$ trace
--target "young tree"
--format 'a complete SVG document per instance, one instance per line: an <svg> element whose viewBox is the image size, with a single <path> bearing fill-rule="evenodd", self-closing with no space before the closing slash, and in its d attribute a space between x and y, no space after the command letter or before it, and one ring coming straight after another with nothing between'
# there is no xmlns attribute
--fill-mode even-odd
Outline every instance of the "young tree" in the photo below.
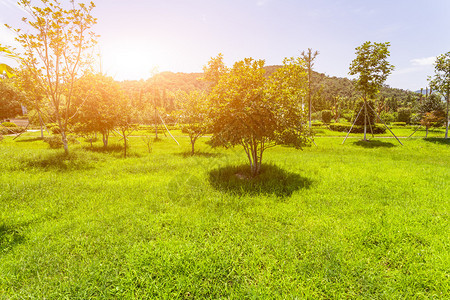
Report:
<svg viewBox="0 0 450 300"><path fill-rule="evenodd" d="M27 107L29 119L37 116L40 126L41 138L45 137L44 136L44 129L45 125L44 120L49 120L49 105L48 101L44 101L45 93L41 90L40 85L33 81L34 77L25 69L19 70L17 84L21 90L26 94L23 100L23 104ZM34 112L34 115L31 113Z"/></svg>
<svg viewBox="0 0 450 300"><path fill-rule="evenodd" d="M436 58L435 67L435 74L433 78L430 78L431 88L437 90L445 97L446 101L446 127L445 138L448 138L449 124L449 113L450 91L450 51L441 55Z"/></svg>
<svg viewBox="0 0 450 300"><path fill-rule="evenodd" d="M298 100L299 96L304 95L306 80L306 75L303 70L303 62L299 59L286 59L282 68L278 69L268 80L265 76L264 61L247 58L236 63L229 71L222 74L217 84L210 95L213 108L211 113L212 127L212 145L228 147L241 144L247 155L252 175L256 176L260 173L263 154L266 149L281 144L288 145L300 148L308 142L309 132L305 127L305 118Z"/></svg>
<svg viewBox="0 0 450 300"><path fill-rule="evenodd" d="M391 44L389 42L381 43L372 43L368 41L356 48L356 58L351 62L349 74L358 76L355 82L356 89L362 92L364 104L364 139L366 142L367 122L366 118L368 110L367 100L372 99L377 94L390 73L393 71L394 67L387 60L390 54L388 48Z"/></svg>
<svg viewBox="0 0 450 300"><path fill-rule="evenodd" d="M436 111L426 112L422 118L420 122L421 124L422 125L426 127L426 134L425 138L427 138L429 128L432 127L442 126L442 124L445 118L445 114L444 111L440 110L441 111Z"/></svg>
<svg viewBox="0 0 450 300"><path fill-rule="evenodd" d="M24 96L22 92L15 86L14 86L13 82L7 79L0 79L0 124L3 119L8 118L12 118L22 114L21 102L23 102Z"/></svg>
<svg viewBox="0 0 450 300"><path fill-rule="evenodd" d="M308 100L308 116L309 128L311 128L311 109L312 111L311 102L311 95L312 91L311 87L312 77L312 67L314 66L314 62L313 62L318 55L319 53L318 51L314 51L310 48L309 47L307 52L303 51L302 51L301 55L306 65L306 67L308 71L308 86L307 90Z"/></svg>
<svg viewBox="0 0 450 300"><path fill-rule="evenodd" d="M88 74L77 81L74 87L74 103L76 107L80 107L78 114L73 121L78 123L78 131L85 134L97 132L102 134L102 139L104 148L108 147L108 141L109 135L123 112L119 109L123 108L119 103L124 96L122 91L120 85L111 78L101 74Z"/></svg>
<svg viewBox="0 0 450 300"><path fill-rule="evenodd" d="M95 35L90 28L96 23L96 19L90 14L95 5L91 1L89 5L82 3L75 5L74 1L70 1L70 7L66 8L56 0L41 0L41 6L32 6L31 0L19 0L18 4L29 14L29 18L22 19L26 25L26 30L14 29L17 34L16 39L22 47L22 52L16 53L20 58L22 68L27 70L44 93L45 97L51 104L53 110L52 114L59 128L66 155L69 151L67 137L68 125L71 118L74 82L90 67L90 50L95 43Z"/></svg>
<svg viewBox="0 0 450 300"><path fill-rule="evenodd" d="M194 146L197 139L206 133L208 126L208 110L209 108L207 100L207 95L203 92L195 90L188 93L189 92L180 91L176 96L178 109L177 114L178 121L181 125L183 132L187 132L190 138L191 148L191 155L194 155L195 150Z"/></svg>

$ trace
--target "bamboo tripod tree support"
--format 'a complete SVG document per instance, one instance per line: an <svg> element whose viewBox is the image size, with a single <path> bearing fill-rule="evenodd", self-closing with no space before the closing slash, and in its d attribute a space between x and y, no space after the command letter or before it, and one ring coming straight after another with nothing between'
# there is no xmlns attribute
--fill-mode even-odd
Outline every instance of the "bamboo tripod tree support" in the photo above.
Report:
<svg viewBox="0 0 450 300"><path fill-rule="evenodd" d="M377 117L390 132L397 140L402 146L404 146L403 145L399 139L386 124L381 118L375 110L369 105L368 106L366 101L364 101L364 103L356 118L346 136L342 144L344 144L359 117L359 116L364 109L364 138L366 141L367 121L368 117L367 112L367 106L375 113ZM369 119L369 125L370 127L373 135L372 127Z"/></svg>

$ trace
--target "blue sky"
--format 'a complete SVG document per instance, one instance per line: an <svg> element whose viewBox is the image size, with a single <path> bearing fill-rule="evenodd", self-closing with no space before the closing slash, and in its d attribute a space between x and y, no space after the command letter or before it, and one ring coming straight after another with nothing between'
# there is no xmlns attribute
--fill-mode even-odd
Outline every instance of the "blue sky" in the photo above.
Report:
<svg viewBox="0 0 450 300"><path fill-rule="evenodd" d="M416 90L427 85L427 77L433 74L434 56L450 51L450 0L376 0L344 0L340 1L320 0L151 0L144 1L129 0L97 0L94 15L99 19L94 31L100 35L98 49L101 54L103 70L118 80L148 78L156 71L199 72L209 59L220 52L224 54L225 62L230 66L234 61L249 57L266 60L266 65L281 64L284 57L298 56L302 51L311 48L320 52L316 60L315 70L331 76L348 77L348 68L355 55L355 48L366 41L391 43L391 56L389 60L396 68L386 83L393 87ZM18 26L24 12L17 8L14 0L0 0L0 22ZM0 44L11 44L12 35L6 28L0 28Z"/></svg>

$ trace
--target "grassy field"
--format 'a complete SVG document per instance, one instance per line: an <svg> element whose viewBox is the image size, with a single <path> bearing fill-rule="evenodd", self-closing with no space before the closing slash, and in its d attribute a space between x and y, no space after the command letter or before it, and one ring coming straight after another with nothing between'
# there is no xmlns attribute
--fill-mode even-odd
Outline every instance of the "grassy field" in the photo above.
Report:
<svg viewBox="0 0 450 300"><path fill-rule="evenodd" d="M198 144L199 154L190 157L188 139L176 133L180 146L167 137L153 143L151 154L141 137L130 137L130 157L123 159L120 145L113 143L109 151L103 151L98 142L91 149L87 143L72 146L70 156L65 158L62 150L52 150L32 132L14 141L8 136L0 144L0 298L19 299L159 298L163 299L218 298L243 299L292 298L327 299L341 298L382 299L447 299L450 292L450 242L449 238L450 176L450 146L444 139L402 139L403 147L394 139L380 138L362 143L355 135L342 146L343 137L317 137L315 146L299 151L284 147L269 149L264 156L264 173L257 179L246 179L244 167L246 159L242 149L211 149L202 138Z"/></svg>

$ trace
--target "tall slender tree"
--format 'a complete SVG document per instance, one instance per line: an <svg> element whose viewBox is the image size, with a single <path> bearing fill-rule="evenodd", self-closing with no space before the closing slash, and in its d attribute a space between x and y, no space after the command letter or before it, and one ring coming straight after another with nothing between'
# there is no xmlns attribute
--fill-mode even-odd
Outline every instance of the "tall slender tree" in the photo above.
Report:
<svg viewBox="0 0 450 300"><path fill-rule="evenodd" d="M366 142L367 124L367 119L368 107L367 100L372 99L378 92L390 73L394 70L394 66L389 63L387 59L390 55L389 48L390 44L389 42L381 43L373 43L369 41L356 48L356 58L351 62L349 75L357 75L357 78L355 82L356 89L362 92L364 104L364 139Z"/></svg>
<svg viewBox="0 0 450 300"><path fill-rule="evenodd" d="M21 67L26 70L33 77L32 81L36 83L44 93L45 98L50 102L55 120L58 125L64 147L65 153L69 153L67 136L69 122L72 117L72 98L75 81L90 67L91 57L91 49L95 43L96 35L90 30L96 21L91 12L95 6L93 2L87 5L83 3L75 4L74 0L69 3L62 3L55 0L40 0L40 6L33 6L30 0L19 0L18 4L29 14L22 19L25 25L25 30L18 28L13 30L17 33L16 39L21 46L16 54L20 57Z"/></svg>
<svg viewBox="0 0 450 300"><path fill-rule="evenodd" d="M446 127L445 138L448 138L449 124L449 113L450 91L450 51L441 55L436 58L435 67L435 74L433 78L429 77L431 88L432 88L438 91L445 97L446 101Z"/></svg>
<svg viewBox="0 0 450 300"><path fill-rule="evenodd" d="M311 112L312 108L311 101L311 97L312 91L311 87L312 79L312 67L314 66L314 62L313 62L318 55L319 53L318 51L314 51L310 48L308 48L307 52L303 51L302 50L301 56L306 65L306 66L308 73L308 86L307 90L308 104L308 116L309 128L311 128Z"/></svg>

